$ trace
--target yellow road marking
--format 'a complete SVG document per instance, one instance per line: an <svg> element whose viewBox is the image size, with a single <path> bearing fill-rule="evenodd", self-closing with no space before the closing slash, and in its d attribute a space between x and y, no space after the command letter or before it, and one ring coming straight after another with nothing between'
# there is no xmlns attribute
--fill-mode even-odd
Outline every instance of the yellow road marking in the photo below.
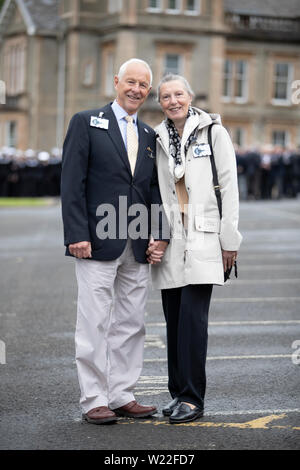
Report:
<svg viewBox="0 0 300 470"><path fill-rule="evenodd" d="M274 421L282 419L286 417L286 413L282 413L284 414L274 415L274 414L255 419L250 421L233 423L219 422L197 421L190 422L186 423L181 423L180 426L197 427L220 427L227 428L250 429L269 429L273 428L284 429L300 430L300 427L293 427L289 425L269 425ZM140 421L140 424L151 424L155 426L163 425L168 426L174 426L165 420L158 421L152 420L146 420L144 421ZM122 424L130 424L132 421L123 422L125 421L119 423Z"/></svg>

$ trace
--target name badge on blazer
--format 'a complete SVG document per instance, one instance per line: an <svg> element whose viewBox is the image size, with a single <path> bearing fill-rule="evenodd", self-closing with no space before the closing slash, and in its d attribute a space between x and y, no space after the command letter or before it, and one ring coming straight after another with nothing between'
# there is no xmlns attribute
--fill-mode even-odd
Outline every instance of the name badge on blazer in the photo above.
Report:
<svg viewBox="0 0 300 470"><path fill-rule="evenodd" d="M93 127L105 129L107 130L109 125L109 121L106 119L94 116L91 116L90 121L90 126Z"/></svg>
<svg viewBox="0 0 300 470"><path fill-rule="evenodd" d="M201 143L193 146L193 155L195 158L209 156L211 155L211 151L210 146L209 144Z"/></svg>

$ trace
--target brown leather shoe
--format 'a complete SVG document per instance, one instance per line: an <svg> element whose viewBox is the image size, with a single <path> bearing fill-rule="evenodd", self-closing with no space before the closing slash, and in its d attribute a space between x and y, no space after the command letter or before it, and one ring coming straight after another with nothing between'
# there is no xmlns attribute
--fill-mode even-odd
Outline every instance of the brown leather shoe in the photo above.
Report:
<svg viewBox="0 0 300 470"><path fill-rule="evenodd" d="M135 401L132 401L127 404L119 408L112 410L117 414L115 415L120 416L134 418L141 418L151 416L157 412L157 410L155 406L144 406L139 404Z"/></svg>
<svg viewBox="0 0 300 470"><path fill-rule="evenodd" d="M107 407L106 406L102 406L100 407L94 408L90 410L85 414L82 415L84 419L90 423L97 424L101 424L110 423L118 420L116 414Z"/></svg>

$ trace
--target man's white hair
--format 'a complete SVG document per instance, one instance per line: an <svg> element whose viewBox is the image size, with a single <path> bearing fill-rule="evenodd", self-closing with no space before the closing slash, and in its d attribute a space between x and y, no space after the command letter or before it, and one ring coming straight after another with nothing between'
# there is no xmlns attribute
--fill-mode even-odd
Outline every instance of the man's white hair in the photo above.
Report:
<svg viewBox="0 0 300 470"><path fill-rule="evenodd" d="M148 69L150 76L150 86L152 86L152 84L153 76L152 71L148 63L143 60L137 58L133 58L126 61L126 62L122 64L117 75L120 80L122 78L128 66L129 65L133 63L138 63L143 65Z"/></svg>

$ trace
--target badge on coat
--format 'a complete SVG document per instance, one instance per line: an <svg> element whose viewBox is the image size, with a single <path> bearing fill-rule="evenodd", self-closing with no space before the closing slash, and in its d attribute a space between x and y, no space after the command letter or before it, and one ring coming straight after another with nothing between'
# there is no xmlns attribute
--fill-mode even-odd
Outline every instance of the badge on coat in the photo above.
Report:
<svg viewBox="0 0 300 470"><path fill-rule="evenodd" d="M105 129L107 130L109 125L109 120L107 119L102 118L95 116L91 116L90 121L90 126L93 127Z"/></svg>
<svg viewBox="0 0 300 470"><path fill-rule="evenodd" d="M194 158L201 157L211 156L211 152L210 145L209 144L201 143L193 146L193 154Z"/></svg>

